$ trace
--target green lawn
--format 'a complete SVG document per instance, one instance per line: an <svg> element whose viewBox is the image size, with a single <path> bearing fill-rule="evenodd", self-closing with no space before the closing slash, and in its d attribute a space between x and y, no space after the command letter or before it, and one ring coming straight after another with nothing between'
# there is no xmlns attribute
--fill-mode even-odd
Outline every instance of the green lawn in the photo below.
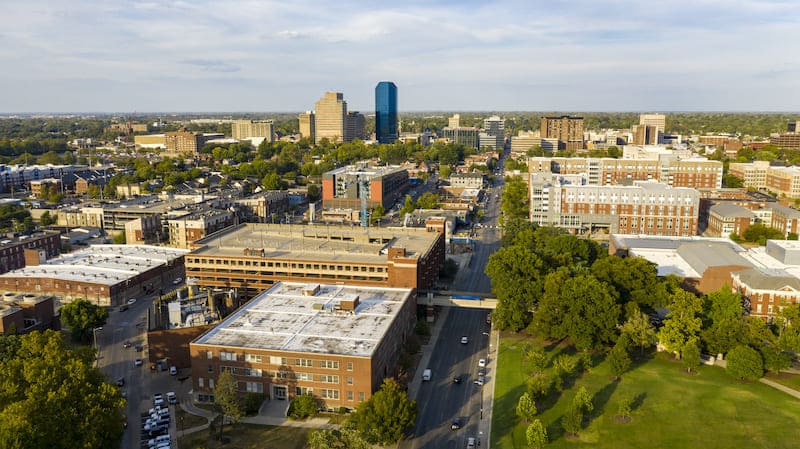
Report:
<svg viewBox="0 0 800 449"><path fill-rule="evenodd" d="M800 375L792 374L788 374L782 373L780 374L769 374L766 376L768 379L794 389L800 391Z"/></svg>
<svg viewBox="0 0 800 449"><path fill-rule="evenodd" d="M178 446L183 449L197 449L201 448L208 449L216 448L235 449L261 449L265 448L276 449L305 449L308 433L313 429L294 427L288 427L264 426L240 423L232 427L227 425L223 433L231 440L225 444L218 442L215 437L211 437L208 430L200 431L179 439Z"/></svg>
<svg viewBox="0 0 800 449"><path fill-rule="evenodd" d="M618 382L612 382L608 364L602 363L582 374L558 397L554 396L542 406L538 417L547 428L551 442L548 448L574 447L577 442L596 448L681 448L724 449L742 447L745 442L748 448L797 448L796 430L800 424L800 401L760 383L741 383L730 378L722 368L702 366L694 376L684 373L678 364L668 359L657 357L635 367ZM499 449L526 449L525 427L515 415L516 400L525 390L525 374L521 365L521 351L526 343L535 341L532 337L525 338L512 335L501 339L492 423L492 447ZM588 419L578 439L564 437L560 420L579 386L585 386L594 397L595 412ZM616 418L620 398L625 396L635 397L631 423L619 423ZM551 352L551 358L564 348L556 347Z"/></svg>

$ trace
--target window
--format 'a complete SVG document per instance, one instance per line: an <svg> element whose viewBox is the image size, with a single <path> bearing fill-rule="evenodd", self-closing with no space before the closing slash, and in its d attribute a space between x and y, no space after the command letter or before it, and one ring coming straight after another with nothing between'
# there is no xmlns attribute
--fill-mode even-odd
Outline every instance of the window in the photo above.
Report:
<svg viewBox="0 0 800 449"><path fill-rule="evenodd" d="M346 392L347 400L349 401L353 401L353 398L354 396L352 391L348 391Z"/></svg>
<svg viewBox="0 0 800 449"><path fill-rule="evenodd" d="M339 361L334 361L324 360L320 362L320 368L329 369L339 369Z"/></svg>
<svg viewBox="0 0 800 449"><path fill-rule="evenodd" d="M246 391L249 393L263 393L263 383L259 382L246 382Z"/></svg>
<svg viewBox="0 0 800 449"><path fill-rule="evenodd" d="M364 402L365 400L365 393L363 392L358 392L359 402Z"/></svg>
<svg viewBox="0 0 800 449"><path fill-rule="evenodd" d="M247 362L256 363L261 363L262 361L262 357L261 355L251 354L246 354L245 359Z"/></svg>
<svg viewBox="0 0 800 449"><path fill-rule="evenodd" d="M271 356L270 359L270 364L275 365L286 365L287 363L287 358L283 357L279 357Z"/></svg>
<svg viewBox="0 0 800 449"><path fill-rule="evenodd" d="M204 378L200 377L198 379L198 387L200 388L204 388Z"/></svg>
<svg viewBox="0 0 800 449"><path fill-rule="evenodd" d="M213 373L214 371L214 369L213 365L208 365L208 373Z"/></svg>
<svg viewBox="0 0 800 449"><path fill-rule="evenodd" d="M313 374L311 373L303 373L299 372L295 374L295 378L298 380L307 381L313 381Z"/></svg>
<svg viewBox="0 0 800 449"><path fill-rule="evenodd" d="M346 367L347 371L353 371L353 363L348 361Z"/></svg>
<svg viewBox="0 0 800 449"><path fill-rule="evenodd" d="M231 352L221 351L220 354L220 360L227 361L235 361L238 359L237 358L236 354Z"/></svg>
<svg viewBox="0 0 800 449"><path fill-rule="evenodd" d="M346 380L347 381L347 385L353 385L353 377L349 376L348 376Z"/></svg>
<svg viewBox="0 0 800 449"><path fill-rule="evenodd" d="M312 367L313 363L311 359L303 359L297 358L295 361L295 365L297 366Z"/></svg>
<svg viewBox="0 0 800 449"><path fill-rule="evenodd" d="M323 383L331 383L338 384L339 382L339 376L335 375L320 375L319 377L319 381Z"/></svg>
<svg viewBox="0 0 800 449"><path fill-rule="evenodd" d="M321 389L321 397L324 399L339 399L339 390L333 389Z"/></svg>
<svg viewBox="0 0 800 449"><path fill-rule="evenodd" d="M214 389L214 379L209 379L209 388Z"/></svg>
<svg viewBox="0 0 800 449"><path fill-rule="evenodd" d="M296 387L295 391L296 395L312 395L313 393L313 388L305 387Z"/></svg>

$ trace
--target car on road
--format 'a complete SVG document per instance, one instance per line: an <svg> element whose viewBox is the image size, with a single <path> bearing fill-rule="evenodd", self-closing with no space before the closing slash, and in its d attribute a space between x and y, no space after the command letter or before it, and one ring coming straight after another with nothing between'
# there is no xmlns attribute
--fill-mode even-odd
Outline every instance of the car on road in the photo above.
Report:
<svg viewBox="0 0 800 449"><path fill-rule="evenodd" d="M472 449L476 448L476 439L473 437L469 437L467 440L467 446L466 444L467 449Z"/></svg>
<svg viewBox="0 0 800 449"><path fill-rule="evenodd" d="M177 397L175 393L176 392L168 392L166 395L168 403L171 404L177 404Z"/></svg>
<svg viewBox="0 0 800 449"><path fill-rule="evenodd" d="M172 366L171 365L169 371L170 375L177 375L178 371L175 365Z"/></svg>
<svg viewBox="0 0 800 449"><path fill-rule="evenodd" d="M462 376L454 376L453 379L453 383L456 384L460 384L462 380L461 377Z"/></svg>
<svg viewBox="0 0 800 449"><path fill-rule="evenodd" d="M478 366L484 368L482 367L486 367L487 362L486 359L482 358L478 360Z"/></svg>
<svg viewBox="0 0 800 449"><path fill-rule="evenodd" d="M461 340L461 344L468 344L469 340L467 336L462 336L460 342Z"/></svg>
<svg viewBox="0 0 800 449"><path fill-rule="evenodd" d="M132 345L133 344L129 341L125 341L123 344L123 348L130 348Z"/></svg>
<svg viewBox="0 0 800 449"><path fill-rule="evenodd" d="M183 280L182 276L177 278L172 281L173 285L177 285L181 283Z"/></svg>
<svg viewBox="0 0 800 449"><path fill-rule="evenodd" d="M137 358L134 363L136 367L144 365L142 359L138 358Z"/></svg>
<svg viewBox="0 0 800 449"><path fill-rule="evenodd" d="M480 368L478 371L478 376L486 376L486 369L484 368Z"/></svg>
<svg viewBox="0 0 800 449"><path fill-rule="evenodd" d="M128 309L127 303L126 305L124 305L120 306L119 311L122 312L127 311Z"/></svg>
<svg viewBox="0 0 800 449"><path fill-rule="evenodd" d="M136 303L136 298L131 298L127 300L127 304L130 305L132 305Z"/></svg>
<svg viewBox="0 0 800 449"><path fill-rule="evenodd" d="M124 378L125 377L120 377L116 379L116 385L120 387L124 386L125 383Z"/></svg>
<svg viewBox="0 0 800 449"><path fill-rule="evenodd" d="M453 430L457 430L461 428L462 424L460 418L455 418L451 424L450 429Z"/></svg>
<svg viewBox="0 0 800 449"><path fill-rule="evenodd" d="M483 386L485 382L485 378L483 376L479 376L474 382L474 384L481 386Z"/></svg>

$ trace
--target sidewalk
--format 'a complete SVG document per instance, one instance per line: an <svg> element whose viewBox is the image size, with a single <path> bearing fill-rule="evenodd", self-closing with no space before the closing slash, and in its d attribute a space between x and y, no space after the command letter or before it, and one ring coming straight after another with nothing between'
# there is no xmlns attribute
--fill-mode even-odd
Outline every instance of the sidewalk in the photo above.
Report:
<svg viewBox="0 0 800 449"><path fill-rule="evenodd" d="M800 391L798 391L778 383L765 378L758 379L760 382L779 390L784 392L800 400Z"/></svg>
<svg viewBox="0 0 800 449"><path fill-rule="evenodd" d="M427 368L431 358L433 349L438 339L441 329L441 325L446 319L449 313L450 307L443 307L441 312L436 319L431 327L431 335L428 344L424 345L421 349L423 353L416 371L408 387L408 398L416 400L418 392L421 386L423 371Z"/></svg>

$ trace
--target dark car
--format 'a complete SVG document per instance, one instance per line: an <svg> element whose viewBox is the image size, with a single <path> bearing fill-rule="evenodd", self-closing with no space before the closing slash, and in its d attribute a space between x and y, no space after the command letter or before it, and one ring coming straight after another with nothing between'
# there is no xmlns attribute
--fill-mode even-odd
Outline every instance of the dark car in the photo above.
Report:
<svg viewBox="0 0 800 449"><path fill-rule="evenodd" d="M457 430L461 428L462 424L460 419L458 418L456 418L452 423L450 428L452 429L450 430Z"/></svg>
<svg viewBox="0 0 800 449"><path fill-rule="evenodd" d="M116 379L116 385L120 387L124 386L125 382L123 377L119 377L121 378Z"/></svg>
<svg viewBox="0 0 800 449"><path fill-rule="evenodd" d="M129 341L125 341L123 344L123 347L126 348L130 348L132 345L133 344Z"/></svg>
<svg viewBox="0 0 800 449"><path fill-rule="evenodd" d="M453 383L456 384L460 384L462 380L461 377L462 376L454 376L453 379Z"/></svg>

